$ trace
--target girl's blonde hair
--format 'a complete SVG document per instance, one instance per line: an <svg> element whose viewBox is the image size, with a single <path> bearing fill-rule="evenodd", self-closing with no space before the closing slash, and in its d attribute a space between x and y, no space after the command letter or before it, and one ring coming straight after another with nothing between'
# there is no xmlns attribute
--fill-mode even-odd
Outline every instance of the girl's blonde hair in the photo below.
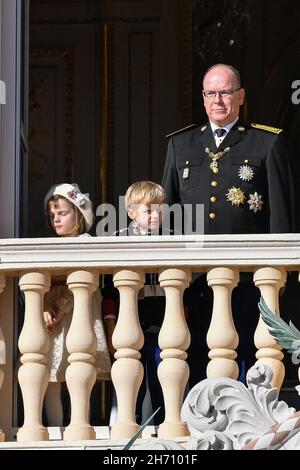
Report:
<svg viewBox="0 0 300 470"><path fill-rule="evenodd" d="M54 195L48 200L47 207L46 216L47 222L53 232L56 233L52 226L50 218L49 210L51 201L53 204L54 202L54 207L57 208L58 206L58 202L60 199L64 200L74 208L76 218L74 227L70 233L74 232L77 236L85 232L85 220L83 215L77 207L73 204L66 198L64 196L58 195Z"/></svg>
<svg viewBox="0 0 300 470"><path fill-rule="evenodd" d="M159 184L149 181L139 181L132 184L127 190L125 197L125 206L127 210L135 205L140 204L150 205L153 204L160 204L166 202L166 193L164 189Z"/></svg>

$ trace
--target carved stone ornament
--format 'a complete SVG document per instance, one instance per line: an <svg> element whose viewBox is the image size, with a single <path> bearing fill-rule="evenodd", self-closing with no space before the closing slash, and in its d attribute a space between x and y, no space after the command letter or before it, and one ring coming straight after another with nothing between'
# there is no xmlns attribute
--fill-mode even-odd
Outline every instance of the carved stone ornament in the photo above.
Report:
<svg viewBox="0 0 300 470"><path fill-rule="evenodd" d="M210 431L212 432L207 431L202 434L200 438L190 438L186 445L185 444L186 449L191 450L234 450L233 441L224 433L217 431Z"/></svg>
<svg viewBox="0 0 300 470"><path fill-rule="evenodd" d="M289 420L295 414L295 408L289 408L284 401L278 401L278 390L271 387L272 371L268 366L261 364L253 367L248 371L247 378L248 388L242 383L229 378L213 378L204 380L196 385L188 394L182 408L181 419L186 421L192 437L188 444L189 448L208 450L234 449L238 450L257 437L261 436L273 426ZM294 438L294 443L298 440Z"/></svg>

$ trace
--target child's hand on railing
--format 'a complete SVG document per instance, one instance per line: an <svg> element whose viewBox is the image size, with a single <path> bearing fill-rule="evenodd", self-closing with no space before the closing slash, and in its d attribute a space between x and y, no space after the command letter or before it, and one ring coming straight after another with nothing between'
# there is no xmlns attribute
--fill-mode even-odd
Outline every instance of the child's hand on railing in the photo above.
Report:
<svg viewBox="0 0 300 470"><path fill-rule="evenodd" d="M45 304L43 314L46 327L47 330L50 331L53 329L55 322L55 311L49 304Z"/></svg>
<svg viewBox="0 0 300 470"><path fill-rule="evenodd" d="M45 309L43 313L45 323L47 331L53 331L54 329L64 316L64 312L60 309L59 308L56 312L50 305L45 305Z"/></svg>

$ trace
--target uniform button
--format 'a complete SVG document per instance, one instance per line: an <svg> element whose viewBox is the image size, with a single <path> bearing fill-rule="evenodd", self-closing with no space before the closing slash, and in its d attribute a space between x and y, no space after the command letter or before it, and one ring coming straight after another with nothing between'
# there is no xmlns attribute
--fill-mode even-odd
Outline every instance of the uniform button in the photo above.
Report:
<svg viewBox="0 0 300 470"><path fill-rule="evenodd" d="M215 196L212 196L210 199L211 202L214 203L218 200L217 199Z"/></svg>
<svg viewBox="0 0 300 470"><path fill-rule="evenodd" d="M213 173L215 173L215 174L219 172L219 169L215 167L213 169Z"/></svg>
<svg viewBox="0 0 300 470"><path fill-rule="evenodd" d="M249 163L249 160L247 159L243 161L245 162L243 163Z"/></svg>
<svg viewBox="0 0 300 470"><path fill-rule="evenodd" d="M209 215L210 219L213 219L211 220L215 219L216 215L215 213L210 213Z"/></svg>
<svg viewBox="0 0 300 470"><path fill-rule="evenodd" d="M185 163L187 166L189 163L188 159Z"/></svg>
<svg viewBox="0 0 300 470"><path fill-rule="evenodd" d="M218 185L217 181L212 181L211 184L211 186L216 187Z"/></svg>

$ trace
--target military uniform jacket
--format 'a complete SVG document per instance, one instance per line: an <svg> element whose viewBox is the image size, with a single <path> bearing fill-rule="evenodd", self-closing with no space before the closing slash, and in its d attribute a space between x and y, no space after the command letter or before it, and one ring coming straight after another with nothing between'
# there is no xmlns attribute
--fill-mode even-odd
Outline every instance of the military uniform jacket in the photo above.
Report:
<svg viewBox="0 0 300 470"><path fill-rule="evenodd" d="M209 234L275 233L292 232L294 225L294 210L293 187L289 168L286 148L280 133L272 132L250 126L244 127L238 122L230 131L217 149L210 125L198 127L171 135L169 140L168 149L162 184L167 192L168 204L204 204L204 233ZM213 171L211 167L212 161L208 153L220 152L227 149L217 162L217 170ZM238 203L234 194L242 195L243 202ZM241 191L235 194L235 188Z"/></svg>

